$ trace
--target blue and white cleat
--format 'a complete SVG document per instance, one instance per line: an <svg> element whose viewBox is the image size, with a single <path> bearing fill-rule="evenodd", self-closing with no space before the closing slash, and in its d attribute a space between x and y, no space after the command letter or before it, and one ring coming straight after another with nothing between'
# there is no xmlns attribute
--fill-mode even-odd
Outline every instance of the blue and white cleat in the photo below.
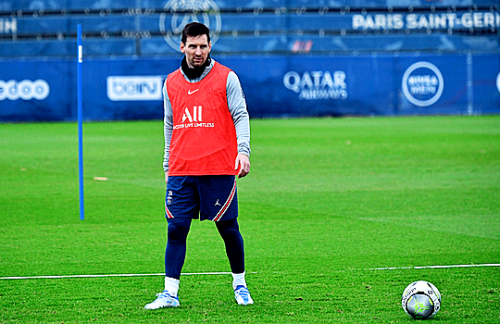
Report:
<svg viewBox="0 0 500 324"><path fill-rule="evenodd" d="M234 291L235 293L235 298L239 306L240 305L248 305L253 304L253 301L250 295L249 291L246 286L238 285Z"/></svg>
<svg viewBox="0 0 500 324"><path fill-rule="evenodd" d="M176 307L181 306L179 302L178 297L171 296L166 290L162 292L164 293L157 294L157 298L153 302L146 305L144 309L149 309L151 310L163 308L168 307Z"/></svg>

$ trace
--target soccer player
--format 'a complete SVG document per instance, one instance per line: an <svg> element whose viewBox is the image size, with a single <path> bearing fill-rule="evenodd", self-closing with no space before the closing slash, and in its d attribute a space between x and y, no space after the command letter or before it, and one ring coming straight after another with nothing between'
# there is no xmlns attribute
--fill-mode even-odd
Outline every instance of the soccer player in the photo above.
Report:
<svg viewBox="0 0 500 324"><path fill-rule="evenodd" d="M241 305L253 304L245 279L244 247L237 220L238 210L236 184L236 175L240 178L246 176L250 170L250 141L249 118L241 85L236 74L210 57L211 45L208 27L200 23L194 22L186 25L183 30L180 46L181 52L185 54L179 69L168 75L163 88L165 117L164 122L165 144L164 167L167 186L165 204L166 216L168 223L168 237L165 258L165 290L151 303L146 305L145 309L154 309L179 306L178 292L180 276L186 253L186 241L192 219L213 220L224 242L233 277L232 285L237 303Z"/></svg>

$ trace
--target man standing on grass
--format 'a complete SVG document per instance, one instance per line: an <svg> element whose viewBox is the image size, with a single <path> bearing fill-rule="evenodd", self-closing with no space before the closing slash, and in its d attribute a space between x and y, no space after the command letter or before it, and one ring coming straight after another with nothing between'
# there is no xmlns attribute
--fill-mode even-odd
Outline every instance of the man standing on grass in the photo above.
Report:
<svg viewBox="0 0 500 324"><path fill-rule="evenodd" d="M168 239L165 256L165 290L151 303L146 305L145 309L154 309L179 306L178 292L180 276L186 253L186 241L192 219L213 220L224 242L233 277L233 288L238 305L254 304L245 283L244 250L243 241L237 221L238 211L236 185L236 175L240 178L246 176L250 170L250 142L249 119L245 100L239 79L233 71L211 59L210 55L211 47L209 29L201 23L194 22L186 25L183 30L180 48L185 55L180 68L168 76L163 89L165 117L164 122L165 144L164 167L167 186L165 207L168 224Z"/></svg>

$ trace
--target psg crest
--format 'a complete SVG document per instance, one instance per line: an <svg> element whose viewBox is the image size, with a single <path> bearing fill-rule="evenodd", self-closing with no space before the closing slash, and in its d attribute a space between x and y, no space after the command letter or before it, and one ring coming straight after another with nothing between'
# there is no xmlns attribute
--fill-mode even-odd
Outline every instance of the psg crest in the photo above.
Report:
<svg viewBox="0 0 500 324"><path fill-rule="evenodd" d="M210 36L212 45L217 41L221 28L221 21L220 10L214 1L210 0L169 0L164 8L165 12L160 15L159 27L161 32L164 36L165 41L175 50L180 51L179 45L181 40L181 33L185 25L191 22L200 22L207 26L210 30Z"/></svg>

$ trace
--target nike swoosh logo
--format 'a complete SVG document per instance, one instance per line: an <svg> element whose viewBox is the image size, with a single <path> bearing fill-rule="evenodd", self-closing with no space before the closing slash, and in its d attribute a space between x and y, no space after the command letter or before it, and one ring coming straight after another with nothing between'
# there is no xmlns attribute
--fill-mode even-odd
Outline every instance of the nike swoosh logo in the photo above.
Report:
<svg viewBox="0 0 500 324"><path fill-rule="evenodd" d="M190 95L198 91L200 89L197 89L193 91L188 90L188 95Z"/></svg>

